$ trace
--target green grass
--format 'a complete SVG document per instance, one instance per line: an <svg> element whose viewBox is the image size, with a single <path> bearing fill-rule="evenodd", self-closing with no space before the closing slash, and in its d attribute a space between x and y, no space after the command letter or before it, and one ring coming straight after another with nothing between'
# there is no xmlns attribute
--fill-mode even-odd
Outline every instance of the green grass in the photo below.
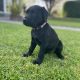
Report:
<svg viewBox="0 0 80 80"><path fill-rule="evenodd" d="M28 51L28 50L30 43L31 38L30 33L31 29L22 25L14 24L4 23L0 23L0 80L80 80L80 32L76 32L63 30L56 30L57 33L59 37L62 41L64 45L63 55L65 56L65 59L63 60L58 59L53 53L49 54L46 54L43 62L40 66L36 65L33 65L32 62L35 58L36 59L39 49L39 47L36 48L33 54L33 56L26 58L22 57L23 52Z"/></svg>
<svg viewBox="0 0 80 80"><path fill-rule="evenodd" d="M79 27L80 29L80 19L76 19L72 18L71 19L69 18L67 19L49 19L48 22L53 25L60 26L75 27Z"/></svg>

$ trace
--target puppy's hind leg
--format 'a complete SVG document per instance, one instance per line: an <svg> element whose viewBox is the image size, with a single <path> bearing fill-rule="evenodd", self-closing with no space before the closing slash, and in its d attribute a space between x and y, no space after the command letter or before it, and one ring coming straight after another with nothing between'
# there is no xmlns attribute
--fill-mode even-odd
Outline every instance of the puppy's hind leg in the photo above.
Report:
<svg viewBox="0 0 80 80"><path fill-rule="evenodd" d="M64 57L61 53L63 49L63 45L61 41L59 41L59 42L54 52L55 52L58 58L63 59L64 59Z"/></svg>

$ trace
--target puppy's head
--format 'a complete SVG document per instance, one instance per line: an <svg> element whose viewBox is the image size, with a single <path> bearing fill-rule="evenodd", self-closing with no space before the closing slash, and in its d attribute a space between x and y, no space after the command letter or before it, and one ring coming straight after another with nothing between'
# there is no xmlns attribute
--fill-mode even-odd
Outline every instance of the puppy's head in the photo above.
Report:
<svg viewBox="0 0 80 80"><path fill-rule="evenodd" d="M48 13L44 7L41 7L37 5L35 5L31 7L27 10L26 9L26 14L24 20L23 21L24 25L29 26L31 26L33 28L39 27L41 25L45 22L47 21Z"/></svg>

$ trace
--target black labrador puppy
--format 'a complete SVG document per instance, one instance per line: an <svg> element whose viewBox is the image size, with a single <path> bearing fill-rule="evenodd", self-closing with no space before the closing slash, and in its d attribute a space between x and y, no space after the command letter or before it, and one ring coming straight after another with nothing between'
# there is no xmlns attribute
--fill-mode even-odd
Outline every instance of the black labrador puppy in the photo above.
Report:
<svg viewBox="0 0 80 80"><path fill-rule="evenodd" d="M38 56L38 58L32 62L35 64L41 64L44 58L45 53L46 53L53 50L56 55L59 57L57 58L64 59L63 55L61 54L63 47L63 43L62 45L61 39L60 41L56 33L50 26L47 22L48 14L48 13L44 7L41 7L37 5L35 5L31 7L26 11L26 15L24 19L23 18L23 23L24 25L32 27L31 36L32 40L31 41L31 45L28 52L22 55L25 57L31 56L37 44L40 46L40 50Z"/></svg>

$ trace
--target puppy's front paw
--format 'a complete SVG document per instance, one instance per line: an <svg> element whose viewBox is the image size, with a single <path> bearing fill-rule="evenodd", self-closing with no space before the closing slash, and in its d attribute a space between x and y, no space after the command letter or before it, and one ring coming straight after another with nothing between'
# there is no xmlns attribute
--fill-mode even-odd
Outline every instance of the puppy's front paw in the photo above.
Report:
<svg viewBox="0 0 80 80"><path fill-rule="evenodd" d="M24 53L23 56L23 57L27 57L32 55L28 53Z"/></svg>
<svg viewBox="0 0 80 80"><path fill-rule="evenodd" d="M34 59L33 64L37 64L40 65L42 63L40 61L36 60L35 61Z"/></svg>
<svg viewBox="0 0 80 80"><path fill-rule="evenodd" d="M64 60L64 56L63 55L59 55L61 56L57 56L62 60Z"/></svg>
<svg viewBox="0 0 80 80"><path fill-rule="evenodd" d="M64 56L61 56L60 59L63 60L64 60Z"/></svg>

